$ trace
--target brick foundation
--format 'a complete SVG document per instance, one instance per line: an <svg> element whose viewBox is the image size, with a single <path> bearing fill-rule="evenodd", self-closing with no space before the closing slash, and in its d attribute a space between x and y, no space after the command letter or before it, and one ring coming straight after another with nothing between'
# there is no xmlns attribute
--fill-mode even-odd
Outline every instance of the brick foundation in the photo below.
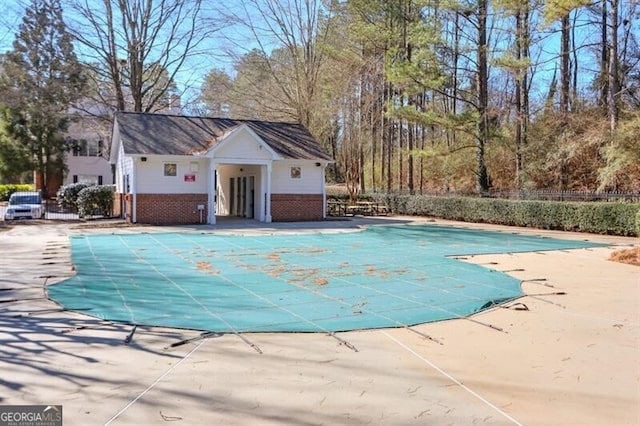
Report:
<svg viewBox="0 0 640 426"><path fill-rule="evenodd" d="M137 194L136 198L137 212L136 219L138 223L149 224L195 224L200 223L200 212L196 207L204 204L205 208L202 212L202 223L206 223L207 219L207 212L208 194ZM126 219L131 222L131 216Z"/></svg>
<svg viewBox="0 0 640 426"><path fill-rule="evenodd" d="M272 221L276 222L295 221L305 221L322 220L324 207L322 194L271 194L271 209Z"/></svg>

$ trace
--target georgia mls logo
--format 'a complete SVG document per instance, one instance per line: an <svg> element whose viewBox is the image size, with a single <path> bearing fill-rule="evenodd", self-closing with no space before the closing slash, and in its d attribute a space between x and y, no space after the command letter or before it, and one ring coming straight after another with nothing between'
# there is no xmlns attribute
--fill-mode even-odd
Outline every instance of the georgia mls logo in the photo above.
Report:
<svg viewBox="0 0 640 426"><path fill-rule="evenodd" d="M61 411L61 409L58 409L57 406L48 405L43 411L43 417L45 417L48 419L57 419L61 420L62 416Z"/></svg>
<svg viewBox="0 0 640 426"><path fill-rule="evenodd" d="M62 405L12 405L10 406L0 406L0 426L62 426Z"/></svg>

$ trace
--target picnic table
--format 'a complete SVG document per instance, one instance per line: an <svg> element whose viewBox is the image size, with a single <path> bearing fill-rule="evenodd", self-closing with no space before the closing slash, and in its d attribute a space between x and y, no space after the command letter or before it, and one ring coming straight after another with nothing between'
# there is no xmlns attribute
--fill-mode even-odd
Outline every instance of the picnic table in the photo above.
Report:
<svg viewBox="0 0 640 426"><path fill-rule="evenodd" d="M382 215L384 216L388 215L389 211L388 207L385 204L371 201L359 201L354 204L348 204L346 201L331 199L327 201L327 216L353 216L357 215L372 216Z"/></svg>
<svg viewBox="0 0 640 426"><path fill-rule="evenodd" d="M346 216L347 212L347 203L343 201L337 200L327 200L327 216Z"/></svg>

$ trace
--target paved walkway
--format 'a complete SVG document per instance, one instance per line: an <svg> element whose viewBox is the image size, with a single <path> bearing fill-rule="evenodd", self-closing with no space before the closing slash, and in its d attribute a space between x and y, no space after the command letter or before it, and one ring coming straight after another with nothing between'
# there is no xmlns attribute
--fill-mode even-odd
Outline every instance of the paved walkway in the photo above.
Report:
<svg viewBox="0 0 640 426"><path fill-rule="evenodd" d="M67 236L80 232L146 232L167 231L161 227L131 227L101 228L97 222L90 225L68 224L19 225L0 231L0 404L63 404L65 425L107 424L118 425L143 424L294 424L298 425L383 424L571 424L588 425L640 423L640 275L637 267L606 261L614 247L524 254L475 256L465 260L480 264L489 264L525 281L522 288L528 295L508 309L498 308L466 320L447 321L414 328L342 333L334 337L321 334L283 334L213 335L201 340L196 331L138 327L132 335L132 328L62 311L43 296L43 285L73 274ZM400 223L414 218L375 218L307 224L271 224L267 227L247 222L181 228L186 232L239 232L268 233L277 232L307 232L322 228L327 232L355 231L362 223ZM512 229L521 232L626 245L638 243L637 239ZM175 347L170 346L191 338L197 339ZM495 228L482 225L456 224L460 226Z"/></svg>

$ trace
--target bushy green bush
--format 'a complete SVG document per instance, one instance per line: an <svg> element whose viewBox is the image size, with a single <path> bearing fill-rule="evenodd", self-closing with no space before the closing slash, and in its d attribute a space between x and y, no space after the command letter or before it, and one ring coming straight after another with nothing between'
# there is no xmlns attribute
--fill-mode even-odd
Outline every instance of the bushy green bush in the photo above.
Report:
<svg viewBox="0 0 640 426"><path fill-rule="evenodd" d="M102 215L107 217L111 216L113 208L113 201L115 186L111 185L102 185L98 186L90 186L83 189L79 192L77 199L78 213L81 218L89 215Z"/></svg>
<svg viewBox="0 0 640 426"><path fill-rule="evenodd" d="M74 209L78 208L77 203L79 193L84 189L90 186L89 184L85 183L72 183L59 188L56 195L58 204L60 208L65 209Z"/></svg>
<svg viewBox="0 0 640 426"><path fill-rule="evenodd" d="M446 197L407 195L376 195L376 200L387 204L392 212L399 214L427 216L470 222L479 222L537 228L631 236L640 234L640 203L606 202L573 202L495 199L466 197Z"/></svg>
<svg viewBox="0 0 640 426"><path fill-rule="evenodd" d="M0 187L0 201L7 201L14 192L23 191L34 191L34 184L2 184Z"/></svg>

